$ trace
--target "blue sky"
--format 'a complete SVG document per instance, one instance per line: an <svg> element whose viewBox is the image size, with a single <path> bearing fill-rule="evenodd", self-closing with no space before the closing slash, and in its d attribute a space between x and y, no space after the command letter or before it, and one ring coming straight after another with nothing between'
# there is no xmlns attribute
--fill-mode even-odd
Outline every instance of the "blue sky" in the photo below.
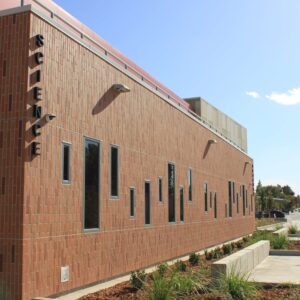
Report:
<svg viewBox="0 0 300 300"><path fill-rule="evenodd" d="M66 0L54 0L60 5L92 29L111 44L180 96L184 97L201 96L248 128L249 155L255 160L255 180L261 179L263 184L288 184L300 195L300 140L299 136L300 102L300 0L191 0L180 1L168 0L109 0L86 0L82 1Z"/></svg>

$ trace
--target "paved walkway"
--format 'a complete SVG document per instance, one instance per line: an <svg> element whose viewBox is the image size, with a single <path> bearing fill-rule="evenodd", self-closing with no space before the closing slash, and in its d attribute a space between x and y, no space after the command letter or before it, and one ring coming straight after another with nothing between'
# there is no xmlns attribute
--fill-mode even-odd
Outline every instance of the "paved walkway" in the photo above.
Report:
<svg viewBox="0 0 300 300"><path fill-rule="evenodd" d="M281 283L279 284L285 283L300 284L300 256L268 256L264 261L254 268L250 275L249 280L252 280L256 282L265 283Z"/></svg>

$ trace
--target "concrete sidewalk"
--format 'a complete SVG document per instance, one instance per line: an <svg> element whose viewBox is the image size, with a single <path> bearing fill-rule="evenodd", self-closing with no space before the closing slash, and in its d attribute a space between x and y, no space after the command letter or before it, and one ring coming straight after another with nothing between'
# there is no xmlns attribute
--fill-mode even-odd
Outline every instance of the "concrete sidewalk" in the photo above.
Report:
<svg viewBox="0 0 300 300"><path fill-rule="evenodd" d="M264 261L254 268L252 272L250 273L249 280L261 283L276 283L281 284L283 283L300 284L300 256L268 256Z"/></svg>

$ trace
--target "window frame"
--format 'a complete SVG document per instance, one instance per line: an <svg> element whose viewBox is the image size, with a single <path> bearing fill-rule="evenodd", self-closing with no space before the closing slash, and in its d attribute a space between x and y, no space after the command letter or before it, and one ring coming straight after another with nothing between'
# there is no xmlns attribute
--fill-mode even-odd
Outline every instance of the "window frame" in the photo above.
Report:
<svg viewBox="0 0 300 300"><path fill-rule="evenodd" d="M110 155L109 166L109 188L109 194L110 200L116 200L120 199L120 146L116 144L110 144L110 152L109 157ZM117 195L112 195L112 149L117 149L117 171Z"/></svg>
<svg viewBox="0 0 300 300"><path fill-rule="evenodd" d="M61 159L61 165L62 169L61 172L62 184L66 185L70 185L71 183L71 153L72 145L71 143L66 141L62 141L61 144L61 154L62 152ZM68 146L69 150L68 168L68 171L69 179L67 180L64 179L64 147L67 146Z"/></svg>
<svg viewBox="0 0 300 300"><path fill-rule="evenodd" d="M188 201L191 202L192 202L193 196L193 186L192 181L193 177L192 173L192 169L191 166L188 170Z"/></svg>
<svg viewBox="0 0 300 300"><path fill-rule="evenodd" d="M101 213L101 181L102 167L101 163L102 151L102 140L97 139L89 137L90 136L84 136L83 139L83 202L82 213L83 211L82 220L82 225L83 231L84 233L95 232L99 232L101 227L101 217L100 219ZM98 210L99 226L96 228L85 228L85 144L86 140L89 140L95 142L99 144L99 180L98 185L99 183L99 189L98 194L99 192L98 199Z"/></svg>
<svg viewBox="0 0 300 300"><path fill-rule="evenodd" d="M176 166L174 162L170 161L168 161L167 166L167 173L168 191L168 223L171 224L176 224ZM174 221L170 221L170 196L169 179L169 165L172 165L174 168L174 202Z"/></svg>
<svg viewBox="0 0 300 300"><path fill-rule="evenodd" d="M129 187L129 215L131 220L135 219L135 211L136 195L136 188L134 187ZM132 208L131 193L133 190L133 206ZM131 213L133 210L133 216Z"/></svg>
<svg viewBox="0 0 300 300"><path fill-rule="evenodd" d="M164 177L160 176L158 178L158 201L161 205L163 202L163 178Z"/></svg>
<svg viewBox="0 0 300 300"><path fill-rule="evenodd" d="M144 226L147 227L151 226L152 224L152 219L151 202L151 181L146 179L147 180L144 180L144 211ZM146 184L149 184L149 223L146 223Z"/></svg>
<svg viewBox="0 0 300 300"><path fill-rule="evenodd" d="M203 185L204 191L204 209L205 213L208 213L208 182L206 181L205 180Z"/></svg>
<svg viewBox="0 0 300 300"><path fill-rule="evenodd" d="M179 208L180 214L179 218L181 223L184 223L184 210L185 212L184 203L184 187L185 186L181 185L179 187ZM181 197L182 195L182 199ZM182 204L181 202L182 200Z"/></svg>

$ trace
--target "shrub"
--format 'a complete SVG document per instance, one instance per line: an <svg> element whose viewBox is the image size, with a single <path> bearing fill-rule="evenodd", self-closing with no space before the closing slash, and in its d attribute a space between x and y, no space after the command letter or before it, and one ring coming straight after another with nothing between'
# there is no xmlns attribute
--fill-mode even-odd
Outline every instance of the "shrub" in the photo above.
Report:
<svg viewBox="0 0 300 300"><path fill-rule="evenodd" d="M249 237L248 236L244 236L246 237L243 237L243 242L246 243L249 241Z"/></svg>
<svg viewBox="0 0 300 300"><path fill-rule="evenodd" d="M137 289L141 289L144 285L146 278L146 274L144 270L137 270L133 272L132 271L130 281L133 287L135 287Z"/></svg>
<svg viewBox="0 0 300 300"><path fill-rule="evenodd" d="M289 243L289 242L286 236L282 235L280 235L272 237L271 242L271 247L274 249L283 249L287 248L287 247Z"/></svg>
<svg viewBox="0 0 300 300"><path fill-rule="evenodd" d="M183 261L179 260L175 263L175 266L176 270L180 271L181 272L185 272L187 267L185 263Z"/></svg>
<svg viewBox="0 0 300 300"><path fill-rule="evenodd" d="M236 246L237 245L233 242L232 241L231 246L232 250L234 250Z"/></svg>
<svg viewBox="0 0 300 300"><path fill-rule="evenodd" d="M213 257L213 251L208 252L206 249L205 254L206 260L211 260Z"/></svg>
<svg viewBox="0 0 300 300"><path fill-rule="evenodd" d="M230 254L232 252L232 248L231 244L225 244L225 246L224 244L222 248L224 255Z"/></svg>
<svg viewBox="0 0 300 300"><path fill-rule="evenodd" d="M291 225L290 227L289 225L288 232L290 234L296 234L297 232L297 226Z"/></svg>
<svg viewBox="0 0 300 300"><path fill-rule="evenodd" d="M256 297L258 292L256 284L252 282L249 282L247 276L236 273L233 271L228 274L222 276L216 281L215 286L218 291L223 293L227 299L238 300L245 300L252 299Z"/></svg>
<svg viewBox="0 0 300 300"><path fill-rule="evenodd" d="M243 242L242 241L238 241L237 243L236 241L236 246L239 250L240 249L243 247Z"/></svg>
<svg viewBox="0 0 300 300"><path fill-rule="evenodd" d="M213 258L214 259L218 259L222 257L222 251L220 247L218 247L214 249L212 254Z"/></svg>
<svg viewBox="0 0 300 300"><path fill-rule="evenodd" d="M195 253L191 253L193 254L190 254L189 259L190 264L194 266L197 265L198 265L199 261L199 255Z"/></svg>
<svg viewBox="0 0 300 300"><path fill-rule="evenodd" d="M168 269L168 264L164 262L164 263L159 264L157 267L158 272L160 276L164 276Z"/></svg>
<svg viewBox="0 0 300 300"><path fill-rule="evenodd" d="M153 276L153 280L152 284L148 285L146 288L146 298L150 300L171 300L175 298L175 292L172 286L172 279L171 279L167 277L160 276L159 274L154 274Z"/></svg>

